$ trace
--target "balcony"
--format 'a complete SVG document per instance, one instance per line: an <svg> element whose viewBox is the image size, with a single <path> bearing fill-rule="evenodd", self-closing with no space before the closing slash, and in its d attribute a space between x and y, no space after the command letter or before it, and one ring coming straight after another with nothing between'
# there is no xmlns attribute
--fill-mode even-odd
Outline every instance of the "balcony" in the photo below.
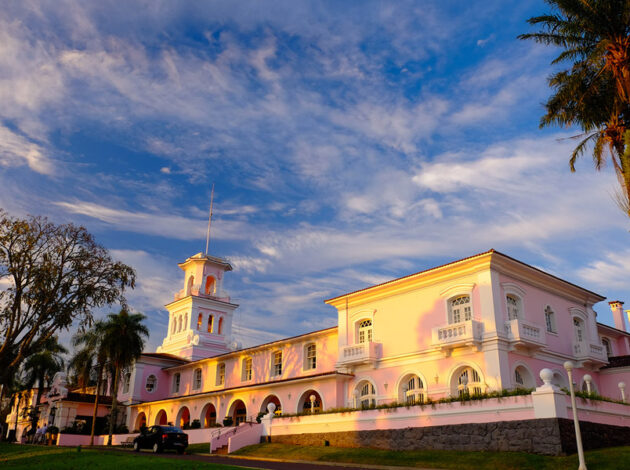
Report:
<svg viewBox="0 0 630 470"><path fill-rule="evenodd" d="M340 356L337 365L343 367L367 363L374 363L382 357L382 344L377 342L367 342L342 347L340 351Z"/></svg>
<svg viewBox="0 0 630 470"><path fill-rule="evenodd" d="M505 327L506 333L513 346L523 346L532 349L538 349L546 346L546 334L545 329L538 325L521 319L514 319L505 323Z"/></svg>
<svg viewBox="0 0 630 470"><path fill-rule="evenodd" d="M469 321L438 327L432 329L432 337L433 345L445 349L448 353L452 349L456 347L474 346L479 347L483 337L483 324L475 320L469 320Z"/></svg>
<svg viewBox="0 0 630 470"><path fill-rule="evenodd" d="M576 360L585 363L604 363L608 362L607 355L604 346L598 344L594 344L583 341L582 342L574 341L573 344L573 350Z"/></svg>

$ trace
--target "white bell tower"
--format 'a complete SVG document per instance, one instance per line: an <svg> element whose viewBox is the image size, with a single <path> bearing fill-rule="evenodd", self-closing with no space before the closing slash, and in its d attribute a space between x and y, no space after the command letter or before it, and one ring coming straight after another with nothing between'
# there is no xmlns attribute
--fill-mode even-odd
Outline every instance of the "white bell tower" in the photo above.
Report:
<svg viewBox="0 0 630 470"><path fill-rule="evenodd" d="M184 272L184 288L175 294L175 300L165 306L169 313L169 324L167 334L161 346L157 348L157 353L170 353L191 360L196 360L229 352L232 332L232 323L233 311L239 306L230 302L230 297L222 288L224 273L233 269L226 260L202 253L198 253L178 265Z"/></svg>

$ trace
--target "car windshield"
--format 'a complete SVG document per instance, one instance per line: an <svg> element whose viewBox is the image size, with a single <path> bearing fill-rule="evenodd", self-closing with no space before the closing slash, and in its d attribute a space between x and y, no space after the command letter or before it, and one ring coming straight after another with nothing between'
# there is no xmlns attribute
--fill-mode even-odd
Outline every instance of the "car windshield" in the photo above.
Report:
<svg viewBox="0 0 630 470"><path fill-rule="evenodd" d="M183 432L180 428L176 427L166 426L162 426L162 431L165 432L177 433L181 433Z"/></svg>

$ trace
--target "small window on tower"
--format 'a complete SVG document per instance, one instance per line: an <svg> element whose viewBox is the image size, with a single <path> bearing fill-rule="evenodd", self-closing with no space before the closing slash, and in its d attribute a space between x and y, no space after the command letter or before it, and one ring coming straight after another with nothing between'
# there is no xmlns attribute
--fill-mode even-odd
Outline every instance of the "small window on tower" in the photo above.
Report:
<svg viewBox="0 0 630 470"><path fill-rule="evenodd" d="M200 312L198 316L197 326L197 330L200 330L202 325L203 320L203 316Z"/></svg>
<svg viewBox="0 0 630 470"><path fill-rule="evenodd" d="M216 282L214 277L210 276L209 275L206 279L205 290L205 294L208 295L213 295L215 294L215 290Z"/></svg>

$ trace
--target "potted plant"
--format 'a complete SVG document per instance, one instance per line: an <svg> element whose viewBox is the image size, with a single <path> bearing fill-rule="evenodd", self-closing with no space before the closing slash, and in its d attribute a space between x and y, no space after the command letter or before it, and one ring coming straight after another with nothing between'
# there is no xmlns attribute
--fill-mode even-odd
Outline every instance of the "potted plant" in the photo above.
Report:
<svg viewBox="0 0 630 470"><path fill-rule="evenodd" d="M228 416L223 419L223 423L224 427L227 427L232 426L233 422L233 421L232 417Z"/></svg>

